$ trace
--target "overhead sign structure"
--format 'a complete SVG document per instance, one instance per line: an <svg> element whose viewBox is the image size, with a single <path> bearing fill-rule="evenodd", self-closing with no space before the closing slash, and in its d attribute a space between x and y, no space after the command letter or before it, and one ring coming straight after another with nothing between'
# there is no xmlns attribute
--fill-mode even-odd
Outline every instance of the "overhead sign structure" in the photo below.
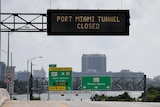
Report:
<svg viewBox="0 0 160 107"><path fill-rule="evenodd" d="M82 89L83 90L111 90L111 77L101 76L97 77L96 75L95 77L89 76L84 76L86 77L82 77L82 85L81 83L82 87L81 85Z"/></svg>
<svg viewBox="0 0 160 107"><path fill-rule="evenodd" d="M60 68L50 67L49 70L49 91L59 91L72 90L72 68L68 67L69 68Z"/></svg>
<svg viewBox="0 0 160 107"><path fill-rule="evenodd" d="M47 31L48 35L129 35L129 24L130 26L129 20L130 16L129 15L129 10L62 10L56 9L58 10L48 10L47 13Z"/></svg>

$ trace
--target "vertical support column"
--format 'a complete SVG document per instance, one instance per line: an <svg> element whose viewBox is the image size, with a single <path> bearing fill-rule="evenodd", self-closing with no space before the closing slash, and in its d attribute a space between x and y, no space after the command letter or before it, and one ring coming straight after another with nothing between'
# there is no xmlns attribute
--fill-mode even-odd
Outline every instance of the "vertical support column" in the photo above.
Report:
<svg viewBox="0 0 160 107"><path fill-rule="evenodd" d="M29 88L30 84L29 86L29 79L30 81L29 77L30 79L29 70L29 60L27 60L27 102L29 99Z"/></svg>
<svg viewBox="0 0 160 107"><path fill-rule="evenodd" d="M9 67L9 56L10 48L9 50L10 46L9 48L10 43L9 45L10 39L10 35L8 31L8 44L7 57L7 68L6 73L10 72ZM10 94L9 89L9 83L7 81L7 90Z"/></svg>
<svg viewBox="0 0 160 107"><path fill-rule="evenodd" d="M144 99L144 103L145 102L147 101L147 94L146 90L147 92L146 85L146 75L144 75L144 97L143 95Z"/></svg>
<svg viewBox="0 0 160 107"><path fill-rule="evenodd" d="M1 44L2 46L1 39L1 0L0 1L0 51L1 49ZM1 61L1 50L0 52L0 63Z"/></svg>
<svg viewBox="0 0 160 107"><path fill-rule="evenodd" d="M8 45L7 58L7 70L9 70L9 58L10 48L9 44L10 46L10 33L8 31Z"/></svg>
<svg viewBox="0 0 160 107"><path fill-rule="evenodd" d="M32 68L32 61L31 64L31 68L30 81L30 100L33 100L33 90L32 89L33 85L33 81Z"/></svg>

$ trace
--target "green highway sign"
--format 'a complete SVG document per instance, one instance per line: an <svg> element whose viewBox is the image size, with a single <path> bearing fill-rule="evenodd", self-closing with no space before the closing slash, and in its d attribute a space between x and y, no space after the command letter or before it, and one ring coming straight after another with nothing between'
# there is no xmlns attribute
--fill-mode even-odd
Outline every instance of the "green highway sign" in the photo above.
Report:
<svg viewBox="0 0 160 107"><path fill-rule="evenodd" d="M103 76L93 76L95 77L91 76L84 76L86 77L82 77L82 85L81 83L82 87L82 90L111 90L111 77Z"/></svg>
<svg viewBox="0 0 160 107"><path fill-rule="evenodd" d="M53 67L54 68L58 67L57 66L56 64L49 64L49 68Z"/></svg>
<svg viewBox="0 0 160 107"><path fill-rule="evenodd" d="M68 67L69 68L60 68L50 67L49 70L49 91L59 91L72 90L72 68Z"/></svg>

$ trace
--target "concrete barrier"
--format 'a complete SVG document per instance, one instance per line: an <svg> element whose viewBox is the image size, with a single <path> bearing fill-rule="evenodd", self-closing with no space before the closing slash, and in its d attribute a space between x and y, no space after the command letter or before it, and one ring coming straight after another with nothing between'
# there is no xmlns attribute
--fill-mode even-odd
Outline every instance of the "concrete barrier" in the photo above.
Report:
<svg viewBox="0 0 160 107"><path fill-rule="evenodd" d="M0 88L0 107L6 100L10 100L10 96L6 89Z"/></svg>

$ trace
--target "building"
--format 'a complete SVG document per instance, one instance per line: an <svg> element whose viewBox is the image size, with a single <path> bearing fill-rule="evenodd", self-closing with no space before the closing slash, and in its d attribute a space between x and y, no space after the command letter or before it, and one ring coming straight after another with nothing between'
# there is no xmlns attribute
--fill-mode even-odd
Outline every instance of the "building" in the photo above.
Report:
<svg viewBox="0 0 160 107"><path fill-rule="evenodd" d="M30 73L26 71L20 71L16 73L16 77L17 75L16 79L20 81L28 81Z"/></svg>
<svg viewBox="0 0 160 107"><path fill-rule="evenodd" d="M4 62L0 62L0 81L4 81L4 75L6 68L6 64Z"/></svg>
<svg viewBox="0 0 160 107"><path fill-rule="evenodd" d="M82 57L82 72L106 72L106 58L105 54L83 54Z"/></svg>
<svg viewBox="0 0 160 107"><path fill-rule="evenodd" d="M133 72L128 69L123 69L119 72L110 72L112 71L108 72L73 72L72 76L74 77L72 78L80 77L80 78L84 76L104 76L115 77L113 78L117 77L118 78L125 77L123 78L127 77L125 78L132 77L136 78L143 77L144 77L144 73L142 72Z"/></svg>
<svg viewBox="0 0 160 107"><path fill-rule="evenodd" d="M42 66L41 70L33 70L33 77L38 78L45 78L46 76L46 72Z"/></svg>
<svg viewBox="0 0 160 107"><path fill-rule="evenodd" d="M32 73L25 71L20 71L16 73L16 79L20 81L28 81L30 77L30 74ZM33 70L33 76L34 80L36 78L46 78L46 73L44 69L43 70L43 66L41 70Z"/></svg>

